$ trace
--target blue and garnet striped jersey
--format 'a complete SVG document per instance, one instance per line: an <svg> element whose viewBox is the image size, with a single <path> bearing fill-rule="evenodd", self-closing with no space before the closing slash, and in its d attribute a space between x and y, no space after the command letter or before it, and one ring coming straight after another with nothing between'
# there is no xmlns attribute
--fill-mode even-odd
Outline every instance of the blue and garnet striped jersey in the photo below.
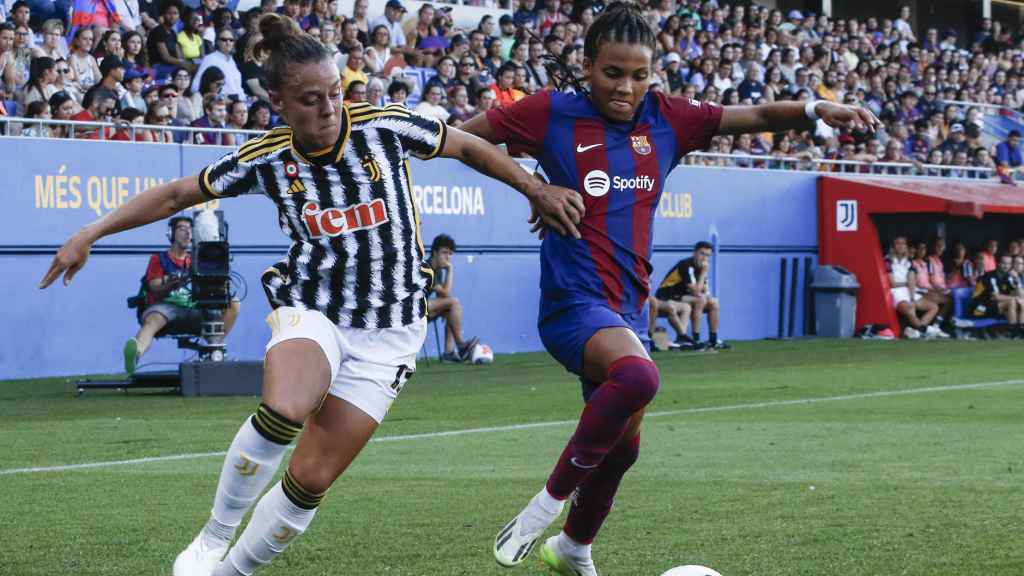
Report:
<svg viewBox="0 0 1024 576"><path fill-rule="evenodd" d="M542 246L541 286L543 295L542 316L563 304L582 302L603 302L619 313L640 310L648 297L653 220L666 177L686 153L706 147L719 128L722 109L716 105L649 91L639 107L633 123L615 123L603 118L586 95L547 91L532 95L507 108L491 110L486 115L499 140L507 143L512 153L523 152L537 159L551 183L580 191L587 210L580 228L582 240L556 234L546 234Z"/></svg>

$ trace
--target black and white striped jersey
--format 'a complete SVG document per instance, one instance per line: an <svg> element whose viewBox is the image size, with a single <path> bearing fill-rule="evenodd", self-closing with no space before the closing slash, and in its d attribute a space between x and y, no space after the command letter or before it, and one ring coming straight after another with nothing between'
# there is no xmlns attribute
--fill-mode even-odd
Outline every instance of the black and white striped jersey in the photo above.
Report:
<svg viewBox="0 0 1024 576"><path fill-rule="evenodd" d="M433 275L425 265L418 211L413 199L408 160L409 153L424 160L438 155L444 146L446 127L442 122L416 115L398 104L379 109L362 103L344 107L341 136L333 147L309 154L299 149L288 126L274 129L203 169L199 176L201 190L213 199L261 191L277 204L281 229L293 241L286 257L263 273L263 285L272 307L289 306L320 311L339 327L373 329L409 325L426 314L425 297Z"/></svg>

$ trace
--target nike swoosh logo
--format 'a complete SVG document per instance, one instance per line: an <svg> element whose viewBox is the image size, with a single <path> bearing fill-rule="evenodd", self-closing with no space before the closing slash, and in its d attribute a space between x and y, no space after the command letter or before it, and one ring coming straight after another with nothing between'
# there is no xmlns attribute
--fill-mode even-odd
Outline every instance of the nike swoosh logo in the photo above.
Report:
<svg viewBox="0 0 1024 576"><path fill-rule="evenodd" d="M599 464L589 465L585 465L578 463L575 457L570 458L570 462L572 465L582 469L589 469L596 468Z"/></svg>
<svg viewBox="0 0 1024 576"><path fill-rule="evenodd" d="M596 147L603 145L599 143L585 146L581 145L583 144L578 144L576 148L576 153L581 153Z"/></svg>

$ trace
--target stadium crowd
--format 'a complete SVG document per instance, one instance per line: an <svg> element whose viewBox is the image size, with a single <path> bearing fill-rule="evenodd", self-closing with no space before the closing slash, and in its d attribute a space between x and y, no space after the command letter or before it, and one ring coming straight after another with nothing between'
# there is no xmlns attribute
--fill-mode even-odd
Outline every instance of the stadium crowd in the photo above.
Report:
<svg viewBox="0 0 1024 576"><path fill-rule="evenodd" d="M175 0L75 0L71 11L62 0L16 0L0 26L0 100L14 101L19 117L121 122L122 129L88 130L84 137L130 139L126 124L167 125L262 130L276 122L268 101L255 23L258 15L272 10L290 16L334 53L348 101L401 104L454 125L494 106L505 106L555 83L559 75L544 65L555 55L573 75L582 76L582 39L604 0L501 0L467 0L467 4L508 9L500 18L485 15L473 30L454 26L450 4L425 5L411 14L399 0L381 4L355 0L352 14L339 14L337 0L262 0L258 6L240 13L229 11L225 0L203 0L193 8ZM1020 135L1014 132L1005 142L987 146L982 142L983 108L965 102L1019 109L1024 105L1024 42L998 21L982 19L973 38L959 38L955 31L913 30L909 7L897 8L892 17L834 19L821 15L705 0L648 0L645 11L660 34L653 89L724 105L815 99L867 105L884 123L884 129L873 135L833 129L819 121L815 130L715 137L709 151L733 156L696 156L688 161L699 164L823 169L816 160L904 163L905 167L828 164L831 169L984 178L1021 166ZM17 129L27 136L67 137L71 128L24 124ZM200 143L238 144L247 137L198 132L193 139ZM170 141L170 133L136 129L135 140Z"/></svg>

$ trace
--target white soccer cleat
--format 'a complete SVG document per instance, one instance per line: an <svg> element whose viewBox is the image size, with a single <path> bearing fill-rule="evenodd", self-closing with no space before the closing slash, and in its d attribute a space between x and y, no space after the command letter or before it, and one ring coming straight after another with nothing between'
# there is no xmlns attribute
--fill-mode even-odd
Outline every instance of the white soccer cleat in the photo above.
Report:
<svg viewBox="0 0 1024 576"><path fill-rule="evenodd" d="M942 330L937 326L933 324L928 326L925 331L926 336L930 338L947 339L951 336Z"/></svg>
<svg viewBox="0 0 1024 576"><path fill-rule="evenodd" d="M547 539L540 549L539 554L541 561L559 575L566 576L597 576L597 571L590 556L582 558L572 555L561 547L561 537L557 535Z"/></svg>
<svg viewBox="0 0 1024 576"><path fill-rule="evenodd" d="M520 520L524 513L520 513L503 528L496 536L493 549L494 557L498 564L504 567L513 567L524 561L532 551L543 532L546 526L534 532L523 534Z"/></svg>
<svg viewBox="0 0 1024 576"><path fill-rule="evenodd" d="M219 563L225 556L228 550L227 545L217 547L209 545L200 533L177 557L173 566L173 576L211 576Z"/></svg>
<svg viewBox="0 0 1024 576"><path fill-rule="evenodd" d="M917 330L909 326L904 329L904 337L913 340L921 338L921 333Z"/></svg>

